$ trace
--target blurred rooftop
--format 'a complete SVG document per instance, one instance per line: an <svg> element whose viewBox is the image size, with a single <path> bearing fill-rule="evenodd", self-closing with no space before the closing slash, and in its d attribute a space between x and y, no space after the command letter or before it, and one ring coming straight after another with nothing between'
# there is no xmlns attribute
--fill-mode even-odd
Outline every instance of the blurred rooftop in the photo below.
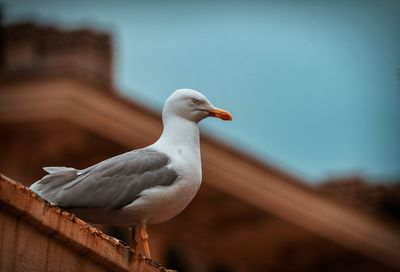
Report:
<svg viewBox="0 0 400 272"><path fill-rule="evenodd" d="M14 78L21 81L21 78L36 77L41 75L56 76L60 75L74 77L99 86L102 90L109 91L113 90L112 68L113 66L112 59L112 43L109 35L104 33L96 32L87 29L71 30L60 30L54 27L48 26L49 27L39 26L31 23L15 24L5 28L2 30L3 39L2 76L1 80L11 80Z"/></svg>

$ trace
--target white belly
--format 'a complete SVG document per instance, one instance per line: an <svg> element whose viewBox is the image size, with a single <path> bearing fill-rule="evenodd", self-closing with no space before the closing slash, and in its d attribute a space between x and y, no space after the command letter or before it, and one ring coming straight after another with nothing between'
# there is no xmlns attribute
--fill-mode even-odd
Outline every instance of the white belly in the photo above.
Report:
<svg viewBox="0 0 400 272"><path fill-rule="evenodd" d="M201 184L201 180L194 182L193 180L189 181L183 180L182 179L176 181L172 186L166 187L156 187L145 190L141 193L141 197L131 204L122 209L125 212L135 221L140 220L138 223L154 224L166 221L174 217L183 211L195 196ZM126 217L125 220L130 221L130 218Z"/></svg>

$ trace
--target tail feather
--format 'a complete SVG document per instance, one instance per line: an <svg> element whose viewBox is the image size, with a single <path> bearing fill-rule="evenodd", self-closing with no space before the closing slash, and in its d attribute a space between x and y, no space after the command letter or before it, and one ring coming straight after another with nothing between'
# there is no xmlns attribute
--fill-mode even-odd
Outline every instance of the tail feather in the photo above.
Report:
<svg viewBox="0 0 400 272"><path fill-rule="evenodd" d="M78 175L78 170L73 168L63 167L45 167L44 169L49 173L40 180L34 183L30 187L30 189L48 201L53 204L57 204L58 193L61 188L66 184L74 180Z"/></svg>
<svg viewBox="0 0 400 272"><path fill-rule="evenodd" d="M51 174L54 173L67 171L76 170L76 169L69 167L43 167L43 171L44 169L47 173Z"/></svg>

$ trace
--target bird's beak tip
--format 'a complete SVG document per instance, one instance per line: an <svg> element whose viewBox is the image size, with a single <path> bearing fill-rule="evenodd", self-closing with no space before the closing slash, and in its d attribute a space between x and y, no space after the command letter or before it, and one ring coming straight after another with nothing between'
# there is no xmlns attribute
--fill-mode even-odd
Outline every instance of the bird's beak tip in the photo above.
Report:
<svg viewBox="0 0 400 272"><path fill-rule="evenodd" d="M233 118L231 113L225 110L217 108L214 109L209 111L210 116L214 117L219 118L226 121L232 121Z"/></svg>

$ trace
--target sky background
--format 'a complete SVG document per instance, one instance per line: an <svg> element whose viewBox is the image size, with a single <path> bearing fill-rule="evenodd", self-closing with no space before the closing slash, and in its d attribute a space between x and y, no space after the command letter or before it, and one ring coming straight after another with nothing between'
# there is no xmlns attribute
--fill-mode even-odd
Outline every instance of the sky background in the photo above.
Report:
<svg viewBox="0 0 400 272"><path fill-rule="evenodd" d="M233 146L312 183L334 176L361 175L374 180L400 181L400 1L167 1L2 1L5 23L29 19L70 29L84 26L112 33L115 45L115 78L117 87L125 96L139 101L156 110L160 110L165 99L174 89L191 88L201 91L217 106L230 110L234 116L234 122L221 122L217 120L206 120L201 126L203 130Z"/></svg>

